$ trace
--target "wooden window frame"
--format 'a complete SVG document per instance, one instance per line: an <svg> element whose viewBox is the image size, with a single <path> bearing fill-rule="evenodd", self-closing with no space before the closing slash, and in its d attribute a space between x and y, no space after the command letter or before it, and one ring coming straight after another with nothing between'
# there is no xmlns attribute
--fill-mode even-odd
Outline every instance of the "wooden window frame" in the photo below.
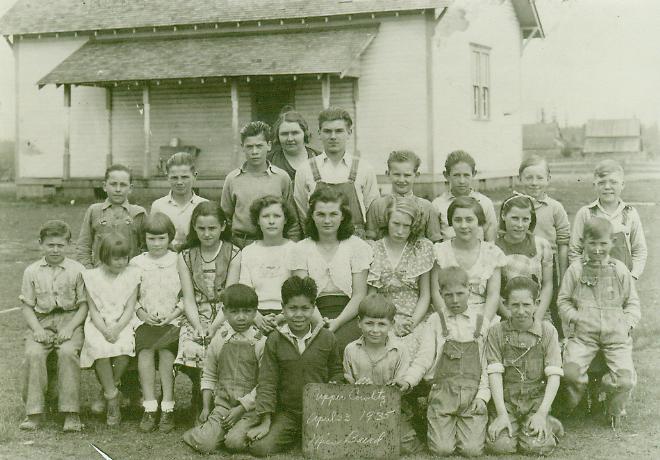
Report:
<svg viewBox="0 0 660 460"><path fill-rule="evenodd" d="M482 45L474 44L470 44L470 51L471 93L471 105L472 117L474 120L487 121L491 119L491 98L490 69L490 60L491 48Z"/></svg>

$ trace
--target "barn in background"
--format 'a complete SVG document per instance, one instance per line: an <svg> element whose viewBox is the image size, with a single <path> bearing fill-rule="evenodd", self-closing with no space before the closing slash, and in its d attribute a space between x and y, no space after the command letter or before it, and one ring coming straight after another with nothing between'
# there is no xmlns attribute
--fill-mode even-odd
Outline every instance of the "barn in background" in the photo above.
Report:
<svg viewBox="0 0 660 460"><path fill-rule="evenodd" d="M387 153L398 148L412 149L421 156L423 178L433 195L441 178L446 153L461 148L475 155L482 180L514 176L522 154L520 111L520 64L525 41L544 35L533 0L313 0L177 0L111 1L48 0L20 0L0 20L0 32L11 44L15 57L16 89L16 177L19 195L38 195L66 188L87 192L99 184L107 164L121 162L134 170L138 187L167 188L159 166L173 138L179 139L181 147L198 152L199 186L218 192L225 174L241 162L239 130L244 123L257 119L273 122L282 106L289 105L302 112L316 132L317 112L330 105L345 107L355 118L353 147L383 174ZM318 147L316 135L311 142Z"/></svg>

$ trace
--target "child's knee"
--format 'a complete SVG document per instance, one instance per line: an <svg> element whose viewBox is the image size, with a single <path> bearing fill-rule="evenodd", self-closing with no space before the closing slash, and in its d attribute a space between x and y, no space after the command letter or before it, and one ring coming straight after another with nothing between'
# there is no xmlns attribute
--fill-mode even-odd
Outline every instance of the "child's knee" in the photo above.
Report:
<svg viewBox="0 0 660 460"><path fill-rule="evenodd" d="M554 437L551 433L546 439L540 440L535 436L529 436L521 435L519 443L520 452L536 456L542 456L549 455L555 449L557 444Z"/></svg>
<svg viewBox="0 0 660 460"><path fill-rule="evenodd" d="M458 446L458 452L462 455L466 457L475 457L483 455L484 445L484 441L473 440Z"/></svg>
<svg viewBox="0 0 660 460"><path fill-rule="evenodd" d="M200 453L209 454L214 452L217 450L219 443L217 437L205 436L201 427L194 427L183 434L183 441L192 448Z"/></svg>
<svg viewBox="0 0 660 460"><path fill-rule="evenodd" d="M588 377L586 372L582 372L579 365L573 362L567 362L563 364L564 377L564 381L569 382L572 384L588 384Z"/></svg>
<svg viewBox="0 0 660 460"><path fill-rule="evenodd" d="M80 349L76 346L70 341L68 341L63 343L57 348L56 352L59 360L66 359L72 359L79 360L79 355Z"/></svg>
<svg viewBox="0 0 660 460"><path fill-rule="evenodd" d="M501 433L495 440L487 442L487 449L494 454L499 455L503 455L512 454L516 453L517 449L517 439L514 437L510 437L505 433Z"/></svg>
<svg viewBox="0 0 660 460"><path fill-rule="evenodd" d="M250 444L249 448L249 452L252 456L259 457L265 457L274 454L278 452L277 445L267 436L263 438Z"/></svg>
<svg viewBox="0 0 660 460"><path fill-rule="evenodd" d="M608 387L614 390L622 392L627 392L632 390L636 384L634 372L624 369L625 370L620 370L616 373L609 373L603 376L601 381L603 386Z"/></svg>
<svg viewBox="0 0 660 460"><path fill-rule="evenodd" d="M43 360L45 361L50 351L48 350L40 344L36 343L31 344L27 344L24 353L25 359L29 362Z"/></svg>

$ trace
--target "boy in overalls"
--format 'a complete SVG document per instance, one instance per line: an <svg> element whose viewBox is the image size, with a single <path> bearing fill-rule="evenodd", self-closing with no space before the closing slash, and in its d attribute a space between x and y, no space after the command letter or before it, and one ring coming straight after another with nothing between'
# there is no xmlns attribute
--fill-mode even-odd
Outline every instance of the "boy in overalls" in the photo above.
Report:
<svg viewBox="0 0 660 460"><path fill-rule="evenodd" d="M503 294L505 303L511 313L510 319L491 326L488 333L487 348L488 374L494 409L491 413L487 439L487 448L491 453L507 455L519 452L534 455L549 455L557 445L557 437L564 433L561 423L549 414L563 374L557 330L547 321L539 323L534 320L534 313L539 303L539 286L533 279L526 277L513 277L507 284Z"/></svg>
<svg viewBox="0 0 660 460"><path fill-rule="evenodd" d="M603 352L608 372L602 377L601 386L608 398L606 410L613 429L619 424L625 412L625 405L636 382L636 375L632 358L632 330L641 319L640 305L632 275L622 261L610 257L610 252L614 245L612 224L603 217L591 217L584 226L584 259L573 262L565 274L558 297L558 305L563 322L566 326L568 339L564 351L564 363L567 399L566 404L572 409L579 403L588 385L587 371L592 361L599 351Z"/></svg>
<svg viewBox="0 0 660 460"><path fill-rule="evenodd" d="M455 451L466 456L482 456L485 440L487 420L488 419L486 405L490 398L484 351L484 335L486 331L482 315L468 309L469 283L467 274L462 268L450 267L439 271L439 286L446 308L431 315L428 321L428 330L432 331L436 347L434 363L427 374L432 378L432 386L429 394L427 415L428 421L427 438L429 449L434 455L447 456L452 455Z"/></svg>
<svg viewBox="0 0 660 460"><path fill-rule="evenodd" d="M207 351L201 382L203 405L199 418L200 424L183 434L183 441L197 451L208 454L213 452L224 443L228 450L239 451L247 449L246 434L252 422L250 415L254 410L259 361L263 353L266 338L253 324L258 304L256 292L250 287L240 284L233 284L223 292L223 309L226 320L214 337Z"/></svg>
<svg viewBox="0 0 660 460"><path fill-rule="evenodd" d="M299 168L295 176L294 189L294 200L301 216L305 216L309 205L309 198L317 187L330 187L338 190L344 194L348 200L356 235L364 238L366 211L374 200L379 197L379 193L376 176L372 168L356 154L351 155L346 152L346 146L352 132L353 121L350 115L346 110L339 108L328 108L319 113L319 135L324 147L323 153L309 160L308 164Z"/></svg>

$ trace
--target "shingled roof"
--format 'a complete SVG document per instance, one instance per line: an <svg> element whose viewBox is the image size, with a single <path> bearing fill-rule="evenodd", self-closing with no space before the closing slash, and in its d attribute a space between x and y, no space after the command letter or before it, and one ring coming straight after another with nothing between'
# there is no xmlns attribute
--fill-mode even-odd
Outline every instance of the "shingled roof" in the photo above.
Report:
<svg viewBox="0 0 660 460"><path fill-rule="evenodd" d="M92 40L75 52L39 81L38 85L55 84L103 84L108 82L157 80L232 76L330 74L354 77L360 75L357 59L377 34L377 26L366 28L267 34L190 38L125 40ZM333 46L324 48L323 53L318 52L325 44L332 42Z"/></svg>
<svg viewBox="0 0 660 460"><path fill-rule="evenodd" d="M445 0L202 0L54 0L19 0L0 20L0 35L30 34L149 27L285 19L283 20L341 15L428 9L444 7L450 2Z"/></svg>

